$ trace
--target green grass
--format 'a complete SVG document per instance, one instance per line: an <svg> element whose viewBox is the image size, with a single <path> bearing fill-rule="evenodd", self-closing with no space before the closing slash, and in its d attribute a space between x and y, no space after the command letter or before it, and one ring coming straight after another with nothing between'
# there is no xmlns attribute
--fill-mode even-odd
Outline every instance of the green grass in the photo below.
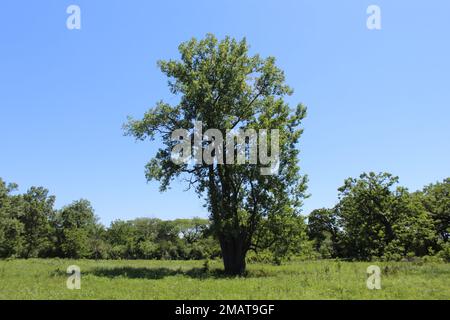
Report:
<svg viewBox="0 0 450 320"><path fill-rule="evenodd" d="M31 260L20 260L0 261L0 299L224 299L265 299L269 300L286 299L450 299L450 264L438 263L415 263L409 262L387 263L338 262L334 261L314 261L308 262L296 261L280 266L261 264L252 264L248 266L248 276L240 278L227 278L220 272L221 262L213 262L209 274L203 271L201 261L135 261L47 260L33 259ZM366 268L372 264L380 266L382 273L382 290L368 290L366 286ZM69 290L66 286L67 275L66 270L69 265L79 265L82 275L81 290Z"/></svg>

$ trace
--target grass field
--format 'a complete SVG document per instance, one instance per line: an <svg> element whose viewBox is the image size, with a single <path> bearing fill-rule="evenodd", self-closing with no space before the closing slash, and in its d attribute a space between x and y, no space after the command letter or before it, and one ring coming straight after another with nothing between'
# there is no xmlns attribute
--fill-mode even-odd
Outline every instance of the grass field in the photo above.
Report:
<svg viewBox="0 0 450 320"><path fill-rule="evenodd" d="M227 278L220 272L221 262L212 262L210 272L204 272L202 261L135 261L47 260L33 259L31 260L20 260L0 261L0 299L225 299L380 299L450 299L450 264L401 262L395 263L377 263L318 261L305 262L298 261L279 266L260 264L252 264L248 266L248 276L241 278ZM368 290L366 286L366 268L372 264L378 265L382 271L381 280L382 290ZM69 265L78 265L81 269L81 290L69 290L66 286L67 277L66 270Z"/></svg>

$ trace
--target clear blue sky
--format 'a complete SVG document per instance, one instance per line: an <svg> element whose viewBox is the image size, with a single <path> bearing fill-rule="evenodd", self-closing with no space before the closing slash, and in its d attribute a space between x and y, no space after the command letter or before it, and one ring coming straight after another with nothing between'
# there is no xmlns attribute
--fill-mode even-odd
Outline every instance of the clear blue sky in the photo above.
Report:
<svg viewBox="0 0 450 320"><path fill-rule="evenodd" d="M177 44L194 36L199 38L210 32L219 36L247 37L253 52L277 57L279 66L286 71L287 81L295 90L291 103L303 102L310 108L301 145L301 167L310 179L309 190L313 196L304 203L305 214L315 208L335 205L337 189L346 177L359 175L362 171L388 171L400 176L402 184L413 190L450 175L450 40L450 2L446 0L416 1L392 0L224 1L169 1L5 0L0 6L0 175L4 180L17 182L23 191L33 185L43 185L56 195L58 207L80 198L90 199L103 223L143 216L167 219L208 215L195 194L183 192L184 186L174 185L171 191L160 195L157 183L146 184L143 167L156 150L156 143L137 143L122 134L121 127L128 115L139 117L158 100L175 101L167 89L166 80L156 67L157 59L177 58ZM382 31L369 31L366 27L366 10L369 4L378 4L382 11ZM66 27L66 9L71 3L81 6L82 29L70 31Z"/></svg>

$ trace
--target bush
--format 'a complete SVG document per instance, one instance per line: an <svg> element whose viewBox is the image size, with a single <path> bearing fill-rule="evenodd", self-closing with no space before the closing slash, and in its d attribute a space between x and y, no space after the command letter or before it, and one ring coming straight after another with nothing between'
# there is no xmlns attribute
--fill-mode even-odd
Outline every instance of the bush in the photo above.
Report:
<svg viewBox="0 0 450 320"><path fill-rule="evenodd" d="M116 245L111 248L110 254L110 258L116 260L126 259L128 250L127 246L123 245Z"/></svg>
<svg viewBox="0 0 450 320"><path fill-rule="evenodd" d="M158 245L150 241L143 241L138 244L139 249L139 258L147 259L151 259L156 257L158 253Z"/></svg>
<svg viewBox="0 0 450 320"><path fill-rule="evenodd" d="M437 254L437 258L438 257L442 259L446 262L450 262L450 243L448 242L443 245L442 246L442 250Z"/></svg>

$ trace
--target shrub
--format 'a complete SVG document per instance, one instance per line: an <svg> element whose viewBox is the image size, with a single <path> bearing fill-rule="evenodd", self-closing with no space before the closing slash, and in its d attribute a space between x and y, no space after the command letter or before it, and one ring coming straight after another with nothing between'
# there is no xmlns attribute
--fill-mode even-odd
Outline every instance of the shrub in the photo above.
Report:
<svg viewBox="0 0 450 320"><path fill-rule="evenodd" d="M442 246L442 250L437 254L437 258L438 257L442 259L447 262L450 262L450 243L448 242L443 245Z"/></svg>

